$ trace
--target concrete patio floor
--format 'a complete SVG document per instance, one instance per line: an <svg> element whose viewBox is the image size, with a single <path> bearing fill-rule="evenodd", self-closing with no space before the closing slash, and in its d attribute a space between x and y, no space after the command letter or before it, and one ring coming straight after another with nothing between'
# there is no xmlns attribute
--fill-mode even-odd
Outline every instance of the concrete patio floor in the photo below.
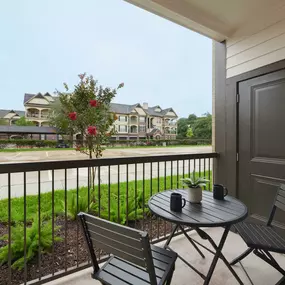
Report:
<svg viewBox="0 0 285 285"><path fill-rule="evenodd" d="M273 285L279 281L282 276L274 269L253 254L250 254L242 263L253 283L251 283L239 263L233 267L244 283L246 285L250 284L263 285ZM211 263L213 256L212 254L203 249L202 250L206 258L202 259L195 250L183 236L178 236L171 241L171 248L181 255L204 274L206 274ZM203 280L192 270L188 267L179 259L176 261L176 269L173 278L172 285L198 285L203 284ZM48 283L50 285L97 285L102 284L90 278L91 269L87 269L85 270L58 280ZM240 236L234 233L230 233L226 242L223 252L228 261L230 261L245 250L246 246ZM210 283L214 285L233 285L238 283L221 260L220 260L217 265ZM222 234L222 229L218 228L214 228L206 230L215 241L216 243L219 241ZM283 268L285 267L285 257L279 254L274 254L274 256ZM203 244L210 246L207 241L202 241L194 232L189 235ZM158 245L163 245L164 242Z"/></svg>

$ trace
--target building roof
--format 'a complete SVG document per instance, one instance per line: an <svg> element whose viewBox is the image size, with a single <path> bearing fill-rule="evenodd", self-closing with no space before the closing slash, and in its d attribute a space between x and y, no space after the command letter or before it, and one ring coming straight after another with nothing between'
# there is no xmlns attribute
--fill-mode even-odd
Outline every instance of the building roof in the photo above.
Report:
<svg viewBox="0 0 285 285"><path fill-rule="evenodd" d="M131 112L138 104L130 105L125 104L111 103L110 106L111 113L112 112L119 114L130 114Z"/></svg>
<svg viewBox="0 0 285 285"><path fill-rule="evenodd" d="M160 108L159 106L149 107L146 109L144 109L139 103L132 105L125 104L111 103L110 106L111 112L113 112L119 114L129 114L133 111L136 106L141 107L148 115L161 117L164 116L170 111L174 112L176 114L172 108L162 109L161 108L161 112L158 112L154 110L158 107Z"/></svg>
<svg viewBox="0 0 285 285"><path fill-rule="evenodd" d="M56 134L56 129L52 127L45 127L27 126L0 126L0 133L25 134Z"/></svg>
<svg viewBox="0 0 285 285"><path fill-rule="evenodd" d="M176 117L178 117L177 115L172 108L162 109L159 107L161 106L156 106L152 107L147 108L149 109L144 109L144 110L148 115L162 117L166 115L169 111L171 111L175 113ZM161 109L161 112L158 112L154 110L156 109L159 108Z"/></svg>
<svg viewBox="0 0 285 285"><path fill-rule="evenodd" d="M12 110L0 109L0 118L4 118L8 113L13 112L20 116L20 117L25 116L25 111L16 110Z"/></svg>
<svg viewBox="0 0 285 285"><path fill-rule="evenodd" d="M59 97L53 96L47 92L44 94L43 94L39 92L40 93L35 94L27 93L24 94L24 102L23 102L24 104L28 102L31 99L36 96L40 96L43 97L48 96L52 97L55 101L57 97L58 98Z"/></svg>

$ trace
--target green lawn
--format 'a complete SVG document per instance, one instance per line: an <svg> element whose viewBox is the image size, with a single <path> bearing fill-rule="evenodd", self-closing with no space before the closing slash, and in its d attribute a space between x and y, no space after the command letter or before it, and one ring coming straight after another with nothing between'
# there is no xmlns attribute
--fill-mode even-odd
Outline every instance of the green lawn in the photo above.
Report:
<svg viewBox="0 0 285 285"><path fill-rule="evenodd" d="M77 203L79 211L86 211L89 206L93 211L101 215L101 217L124 223L126 219L130 220L139 219L144 211L146 211L146 204L151 195L159 191L170 189L174 189L178 187L182 187L181 182L182 175L178 176L173 176L172 181L170 176L157 178L150 180L140 181L129 181L128 188L126 181L119 184L110 184L110 196L109 189L107 184L102 184L99 191L97 185L93 194L89 189L90 201L94 203L88 203L88 187L80 187L77 196L76 189L66 191L62 190L54 190L54 206L52 203L52 192L44 193L40 195L31 195L26 197L26 205L27 221L31 221L38 213L38 206L40 201L40 211L42 216L51 217L53 206L55 215L59 215L65 213L65 197L67 201L67 211L69 216L75 217L77 213ZM24 218L24 197L11 199L11 220L14 222L23 222ZM0 222L8 222L8 199L0 200ZM211 180L209 185L212 185L212 172L206 171L205 176L207 179L210 175ZM98 198L100 194L100 208ZM128 217L126 212L128 207ZM78 195L78 204L77 202Z"/></svg>

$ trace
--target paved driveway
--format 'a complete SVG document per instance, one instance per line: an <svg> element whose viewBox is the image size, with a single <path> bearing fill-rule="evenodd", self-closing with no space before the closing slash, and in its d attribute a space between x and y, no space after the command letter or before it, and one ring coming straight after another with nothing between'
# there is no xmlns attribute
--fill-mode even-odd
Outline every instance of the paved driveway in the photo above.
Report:
<svg viewBox="0 0 285 285"><path fill-rule="evenodd" d="M81 153L74 150L57 150L53 151L30 151L9 153L1 152L0 155L0 163L28 162L59 160L61 160L88 159L87 155ZM185 147L171 147L159 148L138 148L106 149L104 152L104 157L117 157L138 156L167 155L174 154L193 153L197 153L212 152L212 146L193 146L189 147L185 146Z"/></svg>

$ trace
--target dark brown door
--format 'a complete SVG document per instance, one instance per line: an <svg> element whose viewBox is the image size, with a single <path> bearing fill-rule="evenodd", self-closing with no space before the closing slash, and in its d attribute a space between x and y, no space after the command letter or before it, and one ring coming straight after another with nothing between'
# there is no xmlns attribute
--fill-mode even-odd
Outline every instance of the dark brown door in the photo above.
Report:
<svg viewBox="0 0 285 285"><path fill-rule="evenodd" d="M250 214L250 217L257 221L265 220L268 218L278 185L285 182L285 70L283 70L238 83L240 97L239 110L239 139L238 148L239 156L238 179L238 197L248 205ZM277 212L276 218L282 228L285 223L285 213Z"/></svg>

